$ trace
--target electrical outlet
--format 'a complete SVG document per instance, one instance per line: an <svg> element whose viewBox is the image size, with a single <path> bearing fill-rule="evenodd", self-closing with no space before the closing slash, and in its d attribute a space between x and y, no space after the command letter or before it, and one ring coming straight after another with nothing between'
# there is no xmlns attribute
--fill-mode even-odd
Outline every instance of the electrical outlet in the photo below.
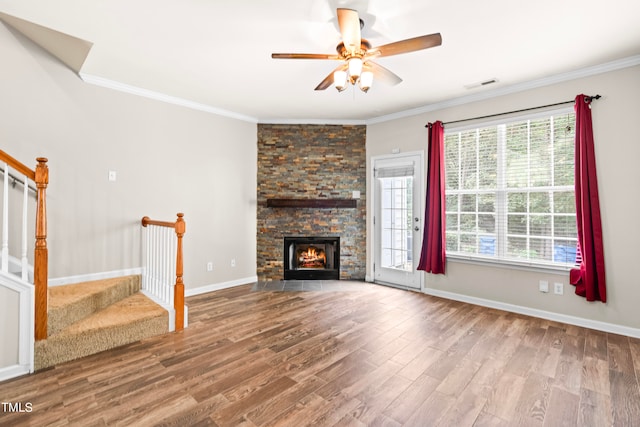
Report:
<svg viewBox="0 0 640 427"><path fill-rule="evenodd" d="M231 267L235 267L236 266L236 262L235 258L233 259L231 259Z"/></svg>
<svg viewBox="0 0 640 427"><path fill-rule="evenodd" d="M556 282L555 284L554 282L554 293L560 295L564 294L563 293L563 283Z"/></svg>
<svg viewBox="0 0 640 427"><path fill-rule="evenodd" d="M544 293L548 293L549 291L549 285L548 281L540 280L539 283L539 291Z"/></svg>
<svg viewBox="0 0 640 427"><path fill-rule="evenodd" d="M117 175L116 171L111 171L111 169L108 173L108 181L113 182L115 182L117 178Z"/></svg>
<svg viewBox="0 0 640 427"><path fill-rule="evenodd" d="M208 262L207 265L207 270L208 272L213 271L213 262Z"/></svg>

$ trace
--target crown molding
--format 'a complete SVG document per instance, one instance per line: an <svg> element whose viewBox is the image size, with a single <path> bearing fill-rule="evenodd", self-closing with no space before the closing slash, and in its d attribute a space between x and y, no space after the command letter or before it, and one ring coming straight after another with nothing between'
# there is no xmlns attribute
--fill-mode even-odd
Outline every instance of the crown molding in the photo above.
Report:
<svg viewBox="0 0 640 427"><path fill-rule="evenodd" d="M209 113L215 114L221 116L248 122L257 123L258 119L254 117L207 105L149 90L93 75L80 72L79 75L84 82L114 90L135 95L140 96L159 101Z"/></svg>
<svg viewBox="0 0 640 427"><path fill-rule="evenodd" d="M80 72L79 75L84 82L119 91L197 110L247 122L266 124L308 124L331 125L370 125L422 114L429 112L489 99L586 77L640 65L640 54L629 57L572 71L491 90L446 100L416 108L374 118L362 120L316 119L262 119L207 105L122 83L90 74Z"/></svg>
<svg viewBox="0 0 640 427"><path fill-rule="evenodd" d="M287 124L294 125L298 124L335 125L342 125L347 126L354 125L366 125L368 121L364 120L350 120L328 119L282 119L273 118L269 119L262 119L258 120L258 123L263 124Z"/></svg>
<svg viewBox="0 0 640 427"><path fill-rule="evenodd" d="M508 86L470 95L449 99L420 107L366 120L367 125L375 124L398 119L417 115L429 112L489 99L568 81L640 65L640 55L636 55L630 57L576 70Z"/></svg>
<svg viewBox="0 0 640 427"><path fill-rule="evenodd" d="M162 102L176 105L217 115L252 123L269 124L307 124L330 125L367 125L366 120L315 119L261 119L208 105L191 101L186 99L168 95L115 81L91 74L80 72L79 75L84 82L98 86Z"/></svg>

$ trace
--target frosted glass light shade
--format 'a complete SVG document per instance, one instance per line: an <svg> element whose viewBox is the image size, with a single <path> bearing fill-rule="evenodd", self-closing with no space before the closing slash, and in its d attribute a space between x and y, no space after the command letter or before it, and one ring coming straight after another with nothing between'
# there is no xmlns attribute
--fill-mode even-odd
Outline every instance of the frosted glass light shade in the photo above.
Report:
<svg viewBox="0 0 640 427"><path fill-rule="evenodd" d="M353 82L358 79L362 71L363 63L362 59L360 58L355 57L350 59L349 58L348 64L349 74Z"/></svg>
<svg viewBox="0 0 640 427"><path fill-rule="evenodd" d="M366 71L361 74L359 81L359 86L362 91L366 93L369 90L372 85L373 81L373 73L369 71Z"/></svg>
<svg viewBox="0 0 640 427"><path fill-rule="evenodd" d="M344 90L346 88L347 80L347 75L346 71L335 71L333 75L334 79L334 83L337 90L340 91Z"/></svg>

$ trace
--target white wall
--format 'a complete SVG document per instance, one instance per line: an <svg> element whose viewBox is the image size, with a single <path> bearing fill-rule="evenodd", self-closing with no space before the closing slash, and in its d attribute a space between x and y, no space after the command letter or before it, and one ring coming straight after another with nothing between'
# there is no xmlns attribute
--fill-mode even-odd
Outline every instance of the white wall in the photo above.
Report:
<svg viewBox="0 0 640 427"><path fill-rule="evenodd" d="M87 84L76 75L29 41L0 24L0 94L0 148L31 167L35 167L35 157L43 156L49 158L50 182L48 193L48 214L49 272L52 279L131 269L141 267L141 218L146 215L154 219L173 221L177 212L184 212L187 229L184 242L185 260L184 282L187 290L214 284L241 281L255 276L255 265L257 125L172 105ZM117 182L108 182L108 170L117 171ZM214 265L213 272L206 272L206 265L210 260ZM231 267L231 258L236 259L236 267Z"/></svg>
<svg viewBox="0 0 640 427"><path fill-rule="evenodd" d="M0 351L0 368L8 366L19 364L18 352L19 344L18 329L12 326L19 323L19 293L8 288L0 286L0 307L2 307L2 315L0 315L0 347L3 351Z"/></svg>
<svg viewBox="0 0 640 427"><path fill-rule="evenodd" d="M640 318L637 306L640 299L640 280L637 273L637 247L640 240L640 229L637 225L637 217L640 210L640 168L638 162L640 151L637 134L637 126L640 115L640 66L620 70L482 101L371 125L367 129L367 163L374 156L391 153L391 148L400 148L403 152L427 149L427 136L426 123L441 120L445 122L571 100L580 93L590 95L601 94L603 98L594 102L592 111L604 239L608 303L590 303L575 295L573 286L568 284L568 274L556 274L473 265L448 260L446 276L425 274L426 287L436 292L443 291L469 297L575 317L585 320L612 324L640 330ZM565 295L543 294L538 291L538 280L564 283ZM368 216L368 255L367 276L372 277L373 258L371 218Z"/></svg>

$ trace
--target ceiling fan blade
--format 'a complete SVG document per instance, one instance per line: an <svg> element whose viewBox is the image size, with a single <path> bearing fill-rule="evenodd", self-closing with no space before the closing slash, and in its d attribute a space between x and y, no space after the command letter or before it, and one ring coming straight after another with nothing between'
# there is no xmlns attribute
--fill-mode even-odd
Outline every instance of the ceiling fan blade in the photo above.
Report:
<svg viewBox="0 0 640 427"><path fill-rule="evenodd" d="M272 53L272 58L277 59L309 59L332 60L339 60L343 59L339 56L334 54L318 54L296 53Z"/></svg>
<svg viewBox="0 0 640 427"><path fill-rule="evenodd" d="M367 57L374 56L390 56L429 48L438 46L442 44L442 39L440 33L433 33L435 34L426 35L400 41L372 48L367 51Z"/></svg>
<svg viewBox="0 0 640 427"><path fill-rule="evenodd" d="M374 74L374 78L383 82L390 85L396 85L402 82L402 78L401 78L393 72L378 64L367 60L363 66L363 70L370 70Z"/></svg>
<svg viewBox="0 0 640 427"><path fill-rule="evenodd" d="M360 19L357 11L355 10L343 8L337 8L337 16L343 43L347 51L352 54L361 48L361 42Z"/></svg>
<svg viewBox="0 0 640 427"><path fill-rule="evenodd" d="M329 74L325 77L325 78L314 90L318 91L319 90L324 90L329 87L334 83L334 73L337 71L346 71L347 67L347 65L346 64L342 64L336 68Z"/></svg>

